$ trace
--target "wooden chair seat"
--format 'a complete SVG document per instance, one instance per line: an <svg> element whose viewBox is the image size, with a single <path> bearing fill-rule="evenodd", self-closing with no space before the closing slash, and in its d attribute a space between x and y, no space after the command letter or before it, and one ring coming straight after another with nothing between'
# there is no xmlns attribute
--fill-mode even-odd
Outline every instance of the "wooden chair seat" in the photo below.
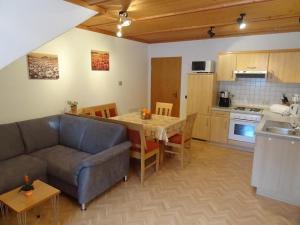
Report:
<svg viewBox="0 0 300 225"><path fill-rule="evenodd" d="M181 135L183 134L177 134L173 135L173 136L169 138L169 142L177 144L181 144L183 136Z"/></svg>

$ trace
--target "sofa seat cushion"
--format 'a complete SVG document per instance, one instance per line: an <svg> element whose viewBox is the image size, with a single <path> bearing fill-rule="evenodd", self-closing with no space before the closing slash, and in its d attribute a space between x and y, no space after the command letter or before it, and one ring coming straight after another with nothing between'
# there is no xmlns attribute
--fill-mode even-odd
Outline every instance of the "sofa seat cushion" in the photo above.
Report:
<svg viewBox="0 0 300 225"><path fill-rule="evenodd" d="M1 173L0 180L0 194L8 191L22 185L23 183L23 179L24 175L28 175L32 180L38 179L46 181L47 167L46 162L28 155L23 154L0 162L0 169Z"/></svg>
<svg viewBox="0 0 300 225"><path fill-rule="evenodd" d="M61 145L57 145L49 148L43 149L39 151L33 153L30 155L43 160L47 162L47 173L52 176L60 179L72 185L78 186L77 178L80 171L81 166L81 162L86 158L90 156L90 154L83 152Z"/></svg>
<svg viewBox="0 0 300 225"><path fill-rule="evenodd" d="M8 159L19 155L24 154L25 151L23 142L20 131L16 123L12 123L10 124L4 124L0 125L0 161Z"/></svg>

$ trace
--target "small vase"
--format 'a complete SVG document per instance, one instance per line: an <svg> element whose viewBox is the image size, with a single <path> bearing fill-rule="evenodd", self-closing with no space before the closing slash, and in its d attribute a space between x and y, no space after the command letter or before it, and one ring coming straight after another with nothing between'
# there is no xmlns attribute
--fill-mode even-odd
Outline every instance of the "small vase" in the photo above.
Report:
<svg viewBox="0 0 300 225"><path fill-rule="evenodd" d="M32 195L33 193L33 191L31 189L30 191L26 191L25 190L24 195L28 197Z"/></svg>
<svg viewBox="0 0 300 225"><path fill-rule="evenodd" d="M71 112L73 113L77 113L77 106L71 106Z"/></svg>

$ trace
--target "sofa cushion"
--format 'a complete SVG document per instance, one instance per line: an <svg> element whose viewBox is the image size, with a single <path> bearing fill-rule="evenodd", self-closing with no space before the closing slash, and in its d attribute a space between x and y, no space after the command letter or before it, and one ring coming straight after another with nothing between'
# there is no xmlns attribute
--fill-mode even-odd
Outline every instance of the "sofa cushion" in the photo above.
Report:
<svg viewBox="0 0 300 225"><path fill-rule="evenodd" d="M19 186L23 184L23 179L24 175L28 175L32 180L38 179L46 181L46 162L40 160L31 156L23 154L0 162L0 169L1 173L0 180L0 194L10 190Z"/></svg>
<svg viewBox="0 0 300 225"><path fill-rule="evenodd" d="M78 186L77 177L80 171L80 165L82 160L90 156L90 154L83 152L61 145L56 146L40 150L33 153L31 155L47 162L47 171L49 175L53 176L65 181L67 183Z"/></svg>
<svg viewBox="0 0 300 225"><path fill-rule="evenodd" d="M22 138L18 127L16 123L11 123L13 124L6 124L0 125L0 161L3 160L11 158L24 153L24 146Z"/></svg>
<svg viewBox="0 0 300 225"><path fill-rule="evenodd" d="M84 135L87 126L86 122L89 120L86 118L75 116L66 115L62 115L61 117L60 124L60 144L63 145L73 148L78 149L80 149L80 145Z"/></svg>
<svg viewBox="0 0 300 225"><path fill-rule="evenodd" d="M86 122L87 128L84 134L81 145L80 146L80 150L91 154L95 154L112 147L113 146L121 143L127 140L126 128L123 125L112 123L89 119Z"/></svg>
<svg viewBox="0 0 300 225"><path fill-rule="evenodd" d="M59 136L59 125L60 121L59 116L52 116L48 117L24 121L18 123L24 140L26 151L28 153L41 149L57 145L58 144Z"/></svg>

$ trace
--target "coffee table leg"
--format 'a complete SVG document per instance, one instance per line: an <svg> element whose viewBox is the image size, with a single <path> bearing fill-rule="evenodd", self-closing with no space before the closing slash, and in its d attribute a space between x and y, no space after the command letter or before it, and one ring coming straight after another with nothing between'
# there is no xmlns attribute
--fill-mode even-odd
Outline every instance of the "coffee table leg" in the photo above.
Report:
<svg viewBox="0 0 300 225"><path fill-rule="evenodd" d="M18 213L17 214L18 225L26 225L26 220L27 214L26 216L26 211Z"/></svg>
<svg viewBox="0 0 300 225"><path fill-rule="evenodd" d="M54 196L51 200L51 202L53 210L54 223L55 225L59 225L59 195Z"/></svg>

